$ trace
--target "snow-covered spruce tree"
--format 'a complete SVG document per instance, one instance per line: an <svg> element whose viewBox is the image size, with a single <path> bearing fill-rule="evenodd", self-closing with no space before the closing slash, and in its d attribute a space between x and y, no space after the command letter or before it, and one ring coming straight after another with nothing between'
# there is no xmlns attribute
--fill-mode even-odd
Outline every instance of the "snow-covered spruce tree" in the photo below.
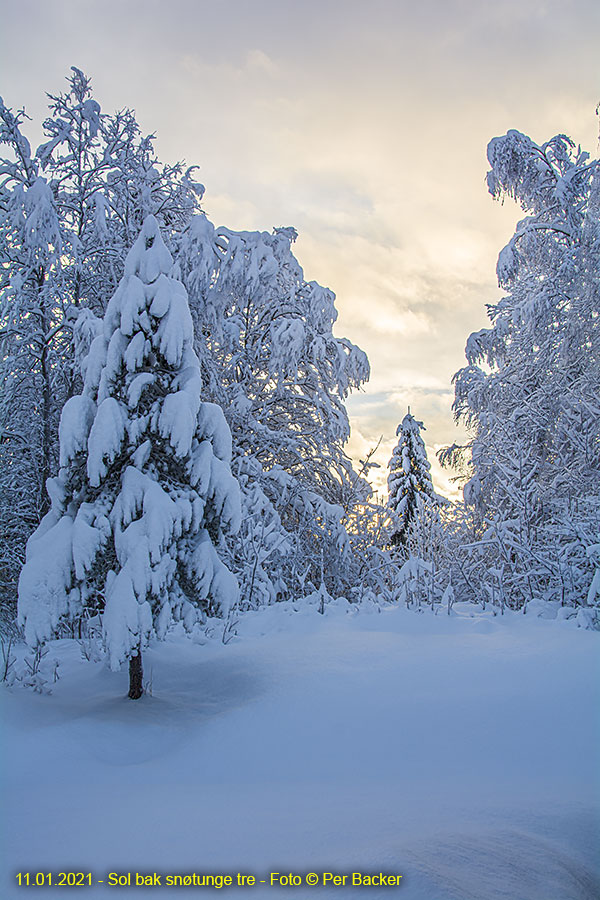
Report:
<svg viewBox="0 0 600 900"><path fill-rule="evenodd" d="M594 570L593 558L599 529L600 479L598 448L600 441L600 166L562 134L539 146L517 130L490 141L488 187L494 198L513 197L528 214L500 254L497 269L499 283L506 293L498 304L488 307L492 326L469 336L466 349L468 365L455 375L455 415L468 426L471 438L464 451L472 467L472 476L465 486L465 502L478 511L480 550L468 552L473 566L469 580L477 587L477 573L484 579L481 589L494 602L521 608L532 599L552 600L564 604L586 605ZM458 448L450 448L445 457L450 460Z"/></svg>
<svg viewBox="0 0 600 900"><path fill-rule="evenodd" d="M436 504L438 499L434 491L426 449L420 432L426 428L423 423L417 420L411 415L409 406L408 412L399 425L396 433L399 439L388 465L390 472L388 479L388 506L393 516L391 544L408 552L408 545L411 534L418 525L424 503Z"/></svg>
<svg viewBox="0 0 600 900"><path fill-rule="evenodd" d="M111 666L116 669L126 659L130 660L130 698L138 698L142 691L141 651L151 632L162 638L172 620L181 620L189 629L202 613L223 610L237 597L237 582L220 560L215 548L223 528L235 531L239 525L239 491L230 471L231 437L220 408L201 401L201 370L193 348L193 328L184 287L170 276L173 261L161 237L156 218L149 216L128 256L124 276L107 309L101 334L94 340L86 360L84 390L65 404L60 423L60 473L47 484L53 506L29 542L19 587L19 618L32 647L51 638L64 622L99 613Z"/></svg>

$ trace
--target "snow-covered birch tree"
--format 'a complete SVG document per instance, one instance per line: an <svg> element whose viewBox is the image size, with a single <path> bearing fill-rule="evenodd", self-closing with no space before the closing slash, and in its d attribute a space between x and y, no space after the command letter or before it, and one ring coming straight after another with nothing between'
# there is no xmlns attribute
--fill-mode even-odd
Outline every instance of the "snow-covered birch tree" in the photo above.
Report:
<svg viewBox="0 0 600 900"><path fill-rule="evenodd" d="M64 329L64 308L61 265L62 239L60 223L51 187L40 173L39 164L20 128L25 114L12 112L0 99L0 143L8 147L11 157L0 160L0 528L2 536L0 551L0 593L9 592L14 585L23 560L25 539L48 509L45 482L58 460L55 437L61 408L67 393L67 382L62 364L68 338Z"/></svg>
<svg viewBox="0 0 600 900"><path fill-rule="evenodd" d="M593 572L589 548L596 545L599 528L600 359L599 296L600 274L600 165L562 134L541 145L514 130L488 144L488 188L495 198L513 197L527 214L498 258L497 275L505 296L496 304L488 307L491 326L469 336L466 347L467 365L455 375L455 415L470 429L470 441L464 449L473 472L464 492L466 504L478 510L480 550L486 557L479 571L494 579L486 588L491 596L521 608L534 598L586 605ZM445 458L451 459L457 448L450 448Z"/></svg>
<svg viewBox="0 0 600 900"><path fill-rule="evenodd" d="M348 536L345 525L349 504L363 499L365 485L357 476L343 448L350 431L344 401L350 391L368 379L369 365L365 353L346 339L334 337L335 295L315 282L307 282L291 247L296 235L294 228L277 228L272 232L235 232L226 228L217 228L203 215L195 216L183 234L177 250L177 268L188 291L196 332L197 348L210 397L222 406L233 433L234 466L243 483L244 527L252 529L252 542L269 541L260 547L262 596L280 598L319 588L323 571L331 589L341 591L352 581ZM236 556L240 577L256 599L256 562L246 569L246 548L238 546Z"/></svg>
<svg viewBox="0 0 600 900"><path fill-rule="evenodd" d="M173 260L163 241L155 217L149 216L127 258L124 277L107 307L101 332L94 340L84 364L84 391L66 402L60 421L60 472L47 483L53 506L29 541L19 587L19 615L28 644L35 646L56 634L62 624L86 615L100 615L106 648L113 668L130 659L130 698L138 698L142 691L141 652L151 633L163 638L171 621L180 620L191 629L202 613L222 611L237 599L237 583L215 551L223 529L234 531L240 526L239 490L230 470L231 434L219 407L201 401L202 386L199 362L193 348L193 328L185 288L170 276Z"/></svg>
<svg viewBox="0 0 600 900"><path fill-rule="evenodd" d="M68 80L68 91L49 95L49 115L44 122L45 141L35 152L36 161L52 186L63 233L62 262L65 294L74 306L84 305L102 316L108 300L116 288L123 273L125 258L147 215L154 213L168 243L173 232L184 228L193 213L197 212L204 188L192 179L192 169L186 169L179 163L170 166L161 164L153 150L153 135L143 136L132 110L124 109L112 114L103 113L99 102L92 95L91 79L75 66Z"/></svg>
<svg viewBox="0 0 600 900"><path fill-rule="evenodd" d="M146 215L155 214L168 243L175 232L184 228L198 208L203 188L181 164L162 165L153 150L153 136L143 137L132 110L124 109L112 115L104 113L92 94L90 78L73 66L66 93L49 94L49 114L43 124L45 141L33 152L24 131L27 119L23 111L15 113L0 100L0 143L9 149L0 163L0 343L0 529L5 538L0 549L0 592L10 599L24 558L25 539L47 510L46 480L58 463L57 424L63 404L80 386L71 330L81 312L80 332L90 323L89 314L102 315L123 274L126 257Z"/></svg>
<svg viewBox="0 0 600 900"><path fill-rule="evenodd" d="M344 583L352 584L348 532L353 504L360 503L369 491L364 479L357 477L343 447L350 433L344 398L368 378L369 368L365 354L350 342L332 334L337 315L334 293L306 279L290 248L296 234L293 228L277 228L272 232L238 232L213 226L199 209L204 188L193 179L193 168L161 165L153 151L153 136L143 137L130 109L107 115L92 95L89 77L73 66L66 93L50 94L50 113L44 124L45 140L33 155L21 131L22 117L13 117L10 141L14 151L27 148L25 174L18 177L30 187L40 176L55 217L55 231L38 235L52 258L43 290L54 297L49 327L42 332L47 345L43 353L52 358L52 413L37 471L30 465L22 482L45 504L44 482L59 458L56 423L64 400L81 389L79 366L123 274L126 254L146 214L154 214L188 293L195 329L195 349L203 375L204 397L222 407L233 435L233 470L243 484L244 534L224 552L243 585L244 604L252 605L316 589L324 573L332 591L345 591ZM2 515L14 530L15 564L6 576L8 594L24 555L24 537L46 510L37 503L26 523L17 520L6 491L1 499ZM24 295L13 292L3 295L10 306L6 315L16 315ZM21 317L21 330L14 340L26 347L32 318ZM0 274L7 281L17 274L15 253ZM6 357L8 378L15 373L16 342ZM25 403L37 412L45 407L39 393ZM14 231L6 231L5 247L19 249Z"/></svg>

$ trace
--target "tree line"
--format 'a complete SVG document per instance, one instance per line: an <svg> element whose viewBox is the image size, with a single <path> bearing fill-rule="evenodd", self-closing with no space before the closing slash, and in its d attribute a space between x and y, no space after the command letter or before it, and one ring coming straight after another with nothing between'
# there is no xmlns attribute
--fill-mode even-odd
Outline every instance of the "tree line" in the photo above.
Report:
<svg viewBox="0 0 600 900"><path fill-rule="evenodd" d="M207 616L300 597L378 599L433 606L465 599L504 608L581 609L590 625L600 592L598 281L600 270L600 177L597 163L562 134L539 146L516 130L490 142L488 187L494 198L514 198L527 214L499 258L497 275L505 296L488 310L491 326L468 337L466 366L455 375L455 417L467 425L469 441L442 451L441 461L459 468L465 501L451 504L434 492L419 421L408 412L398 429L385 502L376 500L368 483L371 455L355 470L344 449L350 430L344 399L370 377L367 356L350 341L334 336L335 294L307 280L291 249L297 233L289 226L266 232L238 232L213 225L200 207L204 191L191 166L162 164L128 108L108 115L93 98L89 77L73 67L66 92L50 96L44 143L33 152L24 132L27 116L0 103L0 141L8 149L0 164L0 584L5 618L11 616L21 576L22 620L33 644L63 629L80 632L88 620L102 615L115 662L133 657L150 632L163 633L173 619L193 628ZM116 583L125 600L115 612Z"/></svg>

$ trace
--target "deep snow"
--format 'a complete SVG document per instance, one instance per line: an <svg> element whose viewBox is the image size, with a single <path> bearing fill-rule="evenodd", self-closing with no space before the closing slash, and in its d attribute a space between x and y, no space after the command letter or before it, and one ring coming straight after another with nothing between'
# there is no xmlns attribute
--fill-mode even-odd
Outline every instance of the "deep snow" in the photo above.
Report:
<svg viewBox="0 0 600 900"><path fill-rule="evenodd" d="M339 600L321 617L314 606L282 604L243 616L237 627L238 637L223 645L220 626L203 646L175 633L145 653L145 677L152 680L152 695L135 702L126 699L126 672L112 673L104 664L82 661L76 641L54 642L63 675L47 698L14 687L0 692L4 725L3 786L4 865L2 897L24 897L14 878L16 871L90 871L101 880L110 872L250 873L267 880L270 872L390 872L404 875L399 888L333 888L341 898L397 896L411 900L583 900L600 897L600 879L594 867L598 836L598 693L598 634L562 622L512 614L497 618L466 605L455 615L410 612L402 608L351 607ZM134 896L195 896L215 889L168 889L130 888ZM277 898L290 890L260 886L235 889L239 896ZM127 889L97 886L79 890L98 900ZM302 887L291 890L295 897L329 896L327 889ZM69 896L73 889L34 888L34 896Z"/></svg>

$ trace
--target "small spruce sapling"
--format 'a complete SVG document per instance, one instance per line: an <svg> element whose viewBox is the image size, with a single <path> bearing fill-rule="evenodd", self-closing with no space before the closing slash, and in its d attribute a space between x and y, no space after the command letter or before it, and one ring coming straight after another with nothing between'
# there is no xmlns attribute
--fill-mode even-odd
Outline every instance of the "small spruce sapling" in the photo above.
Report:
<svg viewBox="0 0 600 900"><path fill-rule="evenodd" d="M391 540L392 545L406 548L412 530L417 524L422 503L429 501L437 502L430 472L430 467L425 446L420 434L424 426L422 422L416 420L411 414L409 408L396 433L399 439L388 465L390 472L388 479L388 506L395 518L395 525Z"/></svg>

